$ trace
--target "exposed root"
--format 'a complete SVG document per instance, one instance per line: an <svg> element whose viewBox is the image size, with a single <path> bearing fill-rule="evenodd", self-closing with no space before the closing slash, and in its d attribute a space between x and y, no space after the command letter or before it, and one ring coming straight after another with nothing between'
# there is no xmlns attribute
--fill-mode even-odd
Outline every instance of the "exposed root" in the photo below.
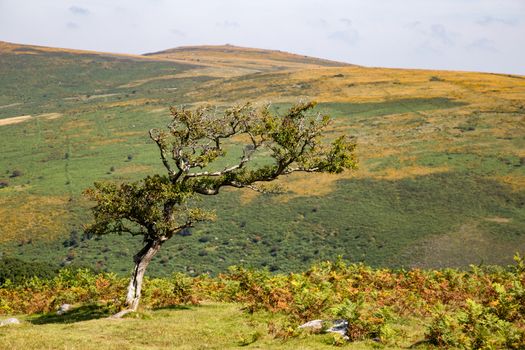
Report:
<svg viewBox="0 0 525 350"><path fill-rule="evenodd" d="M120 319L127 314L134 312L136 312L136 310L130 309L125 309L109 317L111 319Z"/></svg>

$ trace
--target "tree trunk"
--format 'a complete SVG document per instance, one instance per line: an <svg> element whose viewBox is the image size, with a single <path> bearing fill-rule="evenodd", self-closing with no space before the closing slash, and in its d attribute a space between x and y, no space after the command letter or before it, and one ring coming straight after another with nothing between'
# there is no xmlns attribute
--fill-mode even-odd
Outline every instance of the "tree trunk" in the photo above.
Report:
<svg viewBox="0 0 525 350"><path fill-rule="evenodd" d="M144 274L147 267L153 258L160 249L165 240L157 239L147 241L146 244L134 257L135 266L130 281L125 304L128 308L114 315L115 318L119 318L128 313L136 311L139 305Z"/></svg>

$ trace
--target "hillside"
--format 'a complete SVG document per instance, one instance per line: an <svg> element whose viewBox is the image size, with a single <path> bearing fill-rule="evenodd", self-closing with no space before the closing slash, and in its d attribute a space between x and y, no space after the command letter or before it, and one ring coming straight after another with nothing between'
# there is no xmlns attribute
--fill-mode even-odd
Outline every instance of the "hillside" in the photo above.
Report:
<svg viewBox="0 0 525 350"><path fill-rule="evenodd" d="M224 46L184 47L141 56L108 54L0 43L0 188L0 251L4 255L55 263L85 265L121 273L129 272L132 255L140 242L124 236L82 239L82 225L90 220L82 190L99 180L122 181L162 171L156 150L147 137L147 129L167 124L169 105L230 104L252 101L271 104L277 112L300 100L312 99L320 102L318 109L335 117L330 133L356 135L361 168L354 173L339 175L296 176L285 183L289 191L283 196L264 196L249 192L228 192L208 202L217 208L220 220L194 228L191 236L176 238L160 252L150 273L164 275L176 270L197 274L208 271L217 273L236 263L284 271L302 269L312 262L341 255L351 261L361 261L377 266L412 266L435 267L509 263L515 251L525 252L525 76L440 71L367 68L280 52Z"/></svg>
<svg viewBox="0 0 525 350"><path fill-rule="evenodd" d="M341 66L351 66L350 64L305 56L274 50L268 50L239 47L231 45L219 45L215 46L188 46L175 48L153 53L144 54L148 57L175 60L181 62L190 62L196 64L223 68L230 67L254 71L280 70L297 68L299 69Z"/></svg>

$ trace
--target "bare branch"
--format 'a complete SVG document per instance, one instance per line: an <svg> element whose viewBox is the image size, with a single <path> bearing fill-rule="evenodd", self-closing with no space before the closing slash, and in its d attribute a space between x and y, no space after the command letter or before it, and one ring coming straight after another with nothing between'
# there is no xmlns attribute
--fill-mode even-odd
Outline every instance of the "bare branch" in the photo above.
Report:
<svg viewBox="0 0 525 350"><path fill-rule="evenodd" d="M166 156L166 152L165 147L162 143L161 134L155 135L154 136L154 132L158 130L154 129L150 129L149 132L150 137L157 145L160 151L161 159L163 164L168 171L170 175L170 176L174 176L175 174L171 168L171 167Z"/></svg>

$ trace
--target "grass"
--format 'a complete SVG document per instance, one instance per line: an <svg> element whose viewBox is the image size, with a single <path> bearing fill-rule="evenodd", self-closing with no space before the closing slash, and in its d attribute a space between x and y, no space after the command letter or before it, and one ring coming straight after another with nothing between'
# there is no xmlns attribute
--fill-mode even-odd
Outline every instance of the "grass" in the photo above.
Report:
<svg viewBox="0 0 525 350"><path fill-rule="evenodd" d="M78 308L63 316L49 315L22 316L22 325L0 328L0 342L4 348L14 349L162 349L237 349L241 347L251 349L333 349L333 335L305 335L285 340L273 337L268 331L268 321L278 320L278 316L265 313L248 314L240 310L240 304L219 303L196 306L162 309L140 313L137 318L128 318L121 320L112 320L105 317L109 314L95 306ZM398 327L406 333L406 340L398 346L388 347L390 349L400 349L405 348L423 339L423 330L412 320L401 321ZM376 349L378 345L371 341L346 344L343 349Z"/></svg>
<svg viewBox="0 0 525 350"><path fill-rule="evenodd" d="M82 225L90 220L87 203L80 193L95 181L126 181L163 171L157 150L146 134L151 127L163 127L169 120L167 109L170 105L211 103L228 104L252 100L260 104L270 101L277 112L304 97L321 101L317 110L335 117L327 137L345 134L357 136L360 170L351 174L300 176L282 182L290 191L279 198L241 192L225 192L205 205L217 208L219 221L194 228L190 237L178 237L164 247L148 272L162 276L176 270L197 274L204 272L218 273L233 264L264 266L277 271L299 270L313 262L339 255L376 266L463 266L473 263L506 263L516 250L523 251L524 214L525 80L510 76L474 73L349 67L318 67L319 62L282 54L247 51L239 55L239 62L228 58L234 48L201 50L202 58L215 63L211 66L191 60L193 51L178 51L174 61L90 53L27 47L16 52L7 50L0 55L0 118L32 115L21 123L0 126L0 181L8 184L0 190L0 250L1 254L59 264L84 265L125 274L131 269L131 257L141 243L124 235L80 241L75 247L63 243L75 235L82 237ZM244 67L254 55L260 55L259 69ZM469 254L462 254L462 241L466 239L474 245ZM13 177L14 170L22 175Z"/></svg>

